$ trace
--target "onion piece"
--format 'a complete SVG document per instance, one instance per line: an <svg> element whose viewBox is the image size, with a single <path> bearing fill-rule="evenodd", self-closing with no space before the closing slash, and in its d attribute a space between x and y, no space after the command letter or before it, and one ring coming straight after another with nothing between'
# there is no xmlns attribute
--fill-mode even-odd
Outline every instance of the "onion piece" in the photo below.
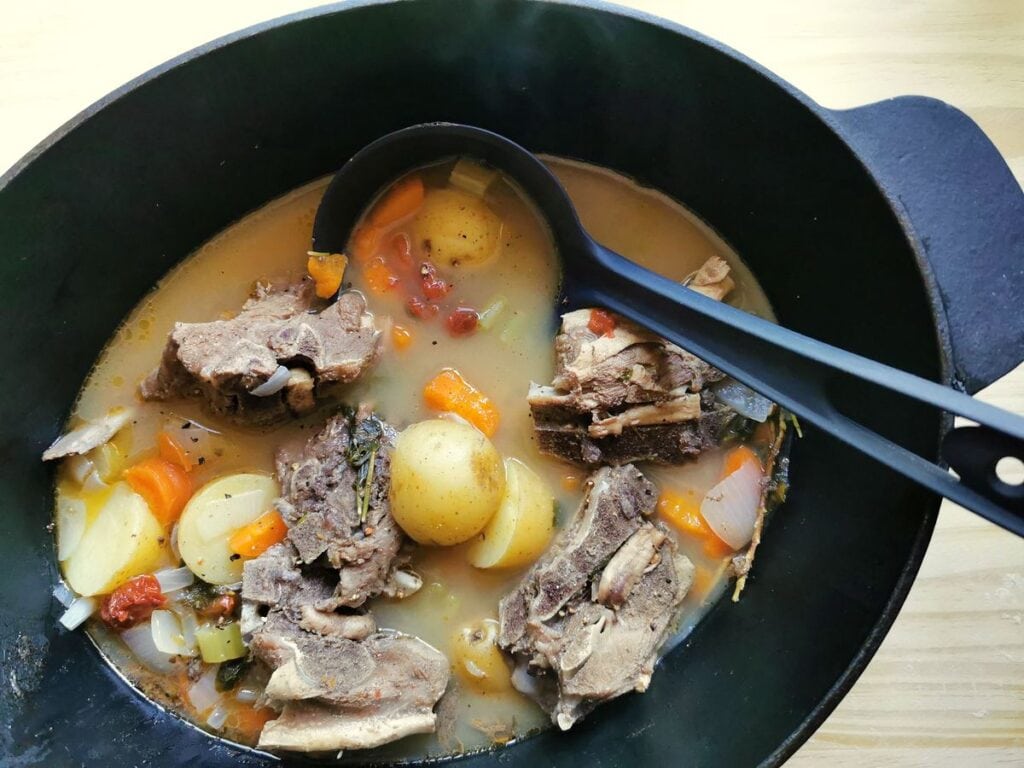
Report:
<svg viewBox="0 0 1024 768"><path fill-rule="evenodd" d="M228 715L228 710L222 703L218 703L213 710L207 719L206 724L214 730L221 730L226 722Z"/></svg>
<svg viewBox="0 0 1024 768"><path fill-rule="evenodd" d="M173 604L172 609L178 618L180 624L185 646L189 651L189 655L194 655L197 648L196 632L199 626L195 613L188 605Z"/></svg>
<svg viewBox="0 0 1024 768"><path fill-rule="evenodd" d="M69 630L74 630L83 623L94 613L98 606L97 601L92 597L79 597L70 604L65 612L59 619L60 624Z"/></svg>
<svg viewBox="0 0 1024 768"><path fill-rule="evenodd" d="M75 601L76 597L73 591L63 582L58 582L55 586L52 591L53 596L63 607L68 608Z"/></svg>
<svg viewBox="0 0 1024 768"><path fill-rule="evenodd" d="M188 648L180 620L176 614L168 610L157 610L152 613L150 621L153 640L157 649L164 653L175 655L195 655L195 647Z"/></svg>
<svg viewBox="0 0 1024 768"><path fill-rule="evenodd" d="M154 575L160 585L162 593L166 594L191 586L195 580L195 576L189 568L185 567L170 569L164 569L156 572Z"/></svg>
<svg viewBox="0 0 1024 768"><path fill-rule="evenodd" d="M756 462L747 461L708 491L701 504L701 515L717 536L736 551L751 541L762 496L762 473Z"/></svg>
<svg viewBox="0 0 1024 768"><path fill-rule="evenodd" d="M202 714L209 710L220 702L221 696L216 687L216 680L218 665L212 665L187 691L188 700L197 713Z"/></svg>
<svg viewBox="0 0 1024 768"><path fill-rule="evenodd" d="M235 698L238 702L248 704L256 702L259 697L259 691L252 688L242 687L235 693Z"/></svg>
<svg viewBox="0 0 1024 768"><path fill-rule="evenodd" d="M285 366L279 365L272 375L265 381L250 391L250 394L259 397L265 397L273 395L277 393L286 386L290 377L290 372Z"/></svg>
<svg viewBox="0 0 1024 768"><path fill-rule="evenodd" d="M772 401L732 378L727 378L712 388L717 400L733 409L737 413L742 416L763 423L771 415L774 405Z"/></svg>
<svg viewBox="0 0 1024 768"><path fill-rule="evenodd" d="M173 556L178 563L182 560L178 544L178 533L179 527L178 523L175 523L171 531L169 539L169 545Z"/></svg>
<svg viewBox="0 0 1024 768"><path fill-rule="evenodd" d="M173 661L173 654L165 653L158 649L154 642L152 630L150 624L146 622L121 632L120 637L142 665L154 672L162 674L170 674L178 668Z"/></svg>
<svg viewBox="0 0 1024 768"><path fill-rule="evenodd" d="M86 528L87 518L87 510L85 502L81 499L59 493L56 508L56 523L57 559L62 562L70 557L78 547Z"/></svg>

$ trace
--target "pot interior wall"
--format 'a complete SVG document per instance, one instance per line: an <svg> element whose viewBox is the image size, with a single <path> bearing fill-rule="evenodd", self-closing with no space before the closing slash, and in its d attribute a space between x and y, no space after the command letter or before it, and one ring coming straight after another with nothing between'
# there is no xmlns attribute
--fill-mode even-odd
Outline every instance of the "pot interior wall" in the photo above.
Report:
<svg viewBox="0 0 1024 768"><path fill-rule="evenodd" d="M11 371L0 407L0 464L7 520L0 548L6 572L0 589L0 642L13 662L20 693L0 692L0 749L33 764L241 765L262 760L211 740L142 702L102 664L82 634L58 633L49 589L56 574L48 532L52 476L37 456L56 435L91 361L124 315L167 269L224 226L278 194L332 170L365 143L392 129L433 119L466 122L500 131L530 148L606 165L658 187L698 212L733 245L755 271L785 325L931 378L941 373L934 323L906 236L864 169L807 105L744 63L701 41L638 20L579 7L484 0L425 1L349 9L295 21L208 51L119 97L54 143L0 191L0 292L9 326L0 343ZM633 758L649 764L746 765L764 760L783 745L856 659L933 524L936 502L878 466L808 429L792 451L792 496L768 529L752 581L739 605L721 605L685 646L672 653L645 696L629 696L601 709L567 735L548 733L511 749L510 760L533 765L614 765ZM884 399L839 393L840 406L925 454L933 454L939 424L936 415Z"/></svg>

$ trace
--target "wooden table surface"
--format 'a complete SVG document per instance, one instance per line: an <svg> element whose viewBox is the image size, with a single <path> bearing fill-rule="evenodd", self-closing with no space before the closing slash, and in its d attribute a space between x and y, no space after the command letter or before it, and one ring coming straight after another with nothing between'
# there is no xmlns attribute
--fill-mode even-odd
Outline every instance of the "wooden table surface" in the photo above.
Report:
<svg viewBox="0 0 1024 768"><path fill-rule="evenodd" d="M901 613L878 654L837 710L788 764L795 767L899 766L1024 766L1024 542L950 505L945 505L920 574ZM977 121L1004 154L1019 181L1024 177L1024 0L856 0L771 3L722 1L630 0L626 4L670 18L723 41L770 68L828 107L848 107L904 93L931 95L957 105ZM300 0L249 0L243 4L188 0L157 4L105 0L86 3L39 1L0 5L0 171L5 170L60 124L123 82L187 49L250 24L314 5ZM998 405L1024 413L1024 366L986 390L984 398Z"/></svg>

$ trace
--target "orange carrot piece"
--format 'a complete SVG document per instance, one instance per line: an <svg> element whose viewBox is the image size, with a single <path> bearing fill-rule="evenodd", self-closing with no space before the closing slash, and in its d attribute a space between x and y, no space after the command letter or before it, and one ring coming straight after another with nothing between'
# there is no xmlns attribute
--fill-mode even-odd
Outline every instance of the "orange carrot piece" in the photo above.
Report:
<svg viewBox="0 0 1024 768"><path fill-rule="evenodd" d="M422 180L417 174L401 180L392 186L374 206L368 218L371 225L377 227L385 227L415 213L423 203L425 192Z"/></svg>
<svg viewBox="0 0 1024 768"><path fill-rule="evenodd" d="M269 707L255 708L247 704L238 703L230 712L227 722L228 727L250 742L256 742L266 722L276 719L279 714Z"/></svg>
<svg viewBox="0 0 1024 768"><path fill-rule="evenodd" d="M705 554L712 558L720 558L730 554L734 551L712 531L701 514L699 501L691 494L685 495L671 491L664 491L660 497L657 506L660 517L681 532L702 542Z"/></svg>
<svg viewBox="0 0 1024 768"><path fill-rule="evenodd" d="M392 326L391 336L394 347L398 350L405 350L411 345L413 338L411 331L404 326L396 324Z"/></svg>
<svg viewBox="0 0 1024 768"><path fill-rule="evenodd" d="M353 255L357 263L364 264L368 262L376 253L380 243L381 233L379 228L364 225L357 228L353 236L351 246Z"/></svg>
<svg viewBox="0 0 1024 768"><path fill-rule="evenodd" d="M731 450L726 456L722 472L722 478L730 475L737 470L747 462L752 461L756 462L759 469L761 468L761 462L757 455L752 449L745 445L741 445Z"/></svg>
<svg viewBox="0 0 1024 768"><path fill-rule="evenodd" d="M250 523L238 529L231 537L229 541L229 547L232 552L247 557L256 557L273 545L283 540L287 534L288 527L277 510L271 510Z"/></svg>
<svg viewBox="0 0 1024 768"><path fill-rule="evenodd" d="M364 279L369 290L375 294L380 295L395 288L400 283L400 278L390 269L382 258L375 257L364 267Z"/></svg>
<svg viewBox="0 0 1024 768"><path fill-rule="evenodd" d="M192 483L186 471L179 465L157 456L144 460L124 471L124 478L133 489L145 499L151 511L161 524L168 527L177 520L192 493Z"/></svg>
<svg viewBox="0 0 1024 768"><path fill-rule="evenodd" d="M484 394L471 385L454 369L444 369L426 384L423 390L424 399L429 407L435 410L455 413L468 421L489 437L493 436L499 425L499 413L493 402Z"/></svg>
<svg viewBox="0 0 1024 768"><path fill-rule="evenodd" d="M157 434L157 443L159 456L166 461L179 466L187 472L191 470L197 463L189 454L187 450L168 432L163 431Z"/></svg>
<svg viewBox="0 0 1024 768"><path fill-rule="evenodd" d="M307 272L314 281L316 294L320 298L327 299L332 297L340 289L348 262L347 257L343 254L335 254L311 254L307 261Z"/></svg>

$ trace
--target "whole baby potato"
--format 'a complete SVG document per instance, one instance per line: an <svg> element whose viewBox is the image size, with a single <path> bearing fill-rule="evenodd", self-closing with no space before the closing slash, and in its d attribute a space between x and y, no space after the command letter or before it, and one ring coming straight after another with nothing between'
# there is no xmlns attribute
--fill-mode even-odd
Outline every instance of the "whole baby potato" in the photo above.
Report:
<svg viewBox="0 0 1024 768"><path fill-rule="evenodd" d="M399 526L419 544L446 546L464 542L480 532L498 509L504 491L505 479L503 463L500 454L483 434L468 424L439 419L415 423L399 434L391 459L391 511Z"/></svg>
<svg viewBox="0 0 1024 768"><path fill-rule="evenodd" d="M501 221L482 199L462 191L453 189L434 189L427 192L423 203L414 220L414 231L417 239L426 246L432 259L440 265L453 266L478 264L491 258L497 251L501 235Z"/></svg>

